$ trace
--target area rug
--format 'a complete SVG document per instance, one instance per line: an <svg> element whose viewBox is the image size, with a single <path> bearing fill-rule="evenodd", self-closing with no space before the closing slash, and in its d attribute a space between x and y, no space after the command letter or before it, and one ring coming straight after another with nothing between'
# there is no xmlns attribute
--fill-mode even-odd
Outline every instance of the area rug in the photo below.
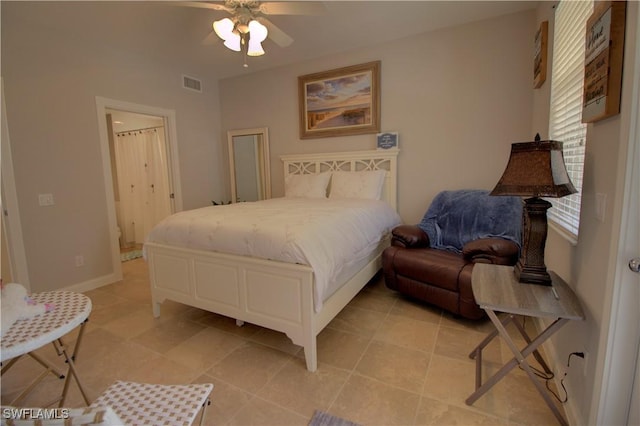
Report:
<svg viewBox="0 0 640 426"><path fill-rule="evenodd" d="M124 262L130 260L131 260L142 257L142 250L133 250L121 253L121 261Z"/></svg>
<svg viewBox="0 0 640 426"><path fill-rule="evenodd" d="M340 418L319 410L316 410L308 425L311 426L362 426L358 424L345 419Z"/></svg>

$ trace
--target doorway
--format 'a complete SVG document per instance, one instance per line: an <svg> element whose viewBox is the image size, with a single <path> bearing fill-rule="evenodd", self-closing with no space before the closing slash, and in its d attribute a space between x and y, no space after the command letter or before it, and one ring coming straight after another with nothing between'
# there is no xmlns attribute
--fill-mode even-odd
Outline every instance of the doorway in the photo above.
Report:
<svg viewBox="0 0 640 426"><path fill-rule="evenodd" d="M166 137L163 117L111 109L106 109L107 128L113 129L109 134L109 145L112 163L112 175L121 260L126 261L142 257L142 244L153 226L173 212L167 160Z"/></svg>
<svg viewBox="0 0 640 426"><path fill-rule="evenodd" d="M122 279L122 251L140 250L146 234L157 221L169 214L182 210L177 144L175 111L98 97L96 97L98 120L107 204L113 269L117 280ZM125 166L120 170L118 157L123 157L116 150L119 137L123 138L123 147L143 153L140 167ZM129 198L135 204L121 205L124 198ZM142 206L154 204L153 214ZM128 190L123 191L124 184Z"/></svg>

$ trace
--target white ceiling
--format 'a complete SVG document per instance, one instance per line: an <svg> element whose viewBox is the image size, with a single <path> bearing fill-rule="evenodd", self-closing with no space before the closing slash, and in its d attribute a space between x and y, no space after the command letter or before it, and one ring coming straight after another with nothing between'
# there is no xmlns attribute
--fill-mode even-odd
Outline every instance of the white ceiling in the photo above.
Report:
<svg viewBox="0 0 640 426"><path fill-rule="evenodd" d="M29 27L34 24L46 31L62 32L86 43L96 43L165 60L169 57L176 60L195 61L211 70L216 77L223 78L311 59L380 43L445 27L458 25L533 8L538 5L539 1L323 1L327 13L314 16L284 15L271 15L269 19L294 39L293 44L282 49L269 39L263 43L266 55L256 58L248 58L249 68L243 68L243 55L226 49L216 37L210 37L212 22L228 15L224 12L181 5L177 2L129 1L120 2L110 1L91 2L79 1L10 2L2 1L2 18L20 19Z"/></svg>

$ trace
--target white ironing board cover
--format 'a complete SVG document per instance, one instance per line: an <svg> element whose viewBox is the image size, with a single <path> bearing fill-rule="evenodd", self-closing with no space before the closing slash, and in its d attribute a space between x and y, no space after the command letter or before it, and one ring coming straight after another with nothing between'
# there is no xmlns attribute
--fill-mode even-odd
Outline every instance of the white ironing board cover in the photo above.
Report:
<svg viewBox="0 0 640 426"><path fill-rule="evenodd" d="M32 293L31 298L39 303L51 303L55 306L53 310L25 320L17 320L2 338L0 352L0 361L8 360L35 350L67 334L86 320L91 312L92 306L90 298L80 293L67 291L54 291L50 292Z"/></svg>
<svg viewBox="0 0 640 426"><path fill-rule="evenodd" d="M164 425L170 426L185 425L191 425L203 405L208 398L213 388L213 384L165 385L116 381L92 403L90 407L111 407L127 425L153 425L157 426Z"/></svg>

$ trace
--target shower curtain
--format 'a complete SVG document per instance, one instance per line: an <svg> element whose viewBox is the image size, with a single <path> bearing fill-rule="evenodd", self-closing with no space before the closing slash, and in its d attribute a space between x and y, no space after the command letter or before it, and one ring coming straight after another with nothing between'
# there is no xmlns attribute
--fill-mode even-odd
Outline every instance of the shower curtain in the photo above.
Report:
<svg viewBox="0 0 640 426"><path fill-rule="evenodd" d="M115 143L116 164L117 168L120 199L120 222L121 240L126 247L135 244L142 244L146 236L154 225L171 213L170 195L163 127L117 133Z"/></svg>

